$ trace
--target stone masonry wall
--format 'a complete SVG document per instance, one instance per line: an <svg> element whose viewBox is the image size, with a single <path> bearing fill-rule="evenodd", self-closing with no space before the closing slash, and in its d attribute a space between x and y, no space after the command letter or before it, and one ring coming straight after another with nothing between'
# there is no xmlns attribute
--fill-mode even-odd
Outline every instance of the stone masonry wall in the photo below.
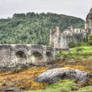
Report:
<svg viewBox="0 0 92 92"><path fill-rule="evenodd" d="M86 41L88 37L87 38L88 34L84 29L74 29L71 27L67 29L62 32L59 30L60 29L56 27L56 29L54 29L54 33L52 30L51 32L50 36L51 34L50 38L51 36L50 43L51 45L52 43L53 47L58 48L63 48L61 49L68 48L69 48L68 44L71 42L81 42ZM57 29L58 29L58 30L57 31ZM57 36L57 34L58 34L58 35Z"/></svg>
<svg viewBox="0 0 92 92"><path fill-rule="evenodd" d="M8 67L15 66L21 64L27 64L27 63L36 65L40 65L52 62L52 61L56 60L56 55L62 50L60 49L56 49L51 47L40 45L34 45L28 44L24 45L12 44L10 45L0 45L0 66L5 66L3 67L8 66Z"/></svg>
<svg viewBox="0 0 92 92"><path fill-rule="evenodd" d="M87 32L92 34L92 9L91 7L90 11L87 16L86 21L85 28Z"/></svg>

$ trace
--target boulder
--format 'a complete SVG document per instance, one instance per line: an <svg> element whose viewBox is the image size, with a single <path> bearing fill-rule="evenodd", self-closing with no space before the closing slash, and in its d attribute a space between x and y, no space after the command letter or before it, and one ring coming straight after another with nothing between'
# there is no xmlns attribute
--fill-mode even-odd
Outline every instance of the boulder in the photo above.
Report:
<svg viewBox="0 0 92 92"><path fill-rule="evenodd" d="M88 79L90 74L86 72L71 68L67 67L65 68L58 68L49 70L43 73L34 80L37 82L47 83L50 84L55 83L59 81L59 80L66 79L72 79L76 81L77 82L78 81L82 83L84 83L88 82Z"/></svg>

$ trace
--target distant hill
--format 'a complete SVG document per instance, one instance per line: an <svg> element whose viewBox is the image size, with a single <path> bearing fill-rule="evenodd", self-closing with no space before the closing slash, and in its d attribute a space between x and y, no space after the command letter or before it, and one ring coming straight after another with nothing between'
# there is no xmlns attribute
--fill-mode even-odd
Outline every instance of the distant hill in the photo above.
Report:
<svg viewBox="0 0 92 92"><path fill-rule="evenodd" d="M84 20L82 20L82 19L70 16L62 15L61 13L61 15L50 13L46 13L48 14L43 13L39 14L31 12L32 13L23 14L25 13L18 14L14 14L12 18L2 19L0 19L0 44L41 44L48 45L49 41L49 37L50 29L52 29L56 27L57 26L59 26L62 31L67 28L67 27L72 25L75 28L84 28Z"/></svg>

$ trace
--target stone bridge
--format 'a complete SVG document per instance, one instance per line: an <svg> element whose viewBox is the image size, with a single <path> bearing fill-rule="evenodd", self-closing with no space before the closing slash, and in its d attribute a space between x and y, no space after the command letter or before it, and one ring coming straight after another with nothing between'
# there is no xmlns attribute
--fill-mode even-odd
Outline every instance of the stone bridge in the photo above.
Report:
<svg viewBox="0 0 92 92"><path fill-rule="evenodd" d="M61 52L61 49L58 49L47 46L41 45L36 45L28 44L24 45L12 44L7 45L9 44L5 45L0 45L0 66L14 66L18 64L28 64L26 63L37 65L48 63L52 62L52 61L56 60L56 55Z"/></svg>

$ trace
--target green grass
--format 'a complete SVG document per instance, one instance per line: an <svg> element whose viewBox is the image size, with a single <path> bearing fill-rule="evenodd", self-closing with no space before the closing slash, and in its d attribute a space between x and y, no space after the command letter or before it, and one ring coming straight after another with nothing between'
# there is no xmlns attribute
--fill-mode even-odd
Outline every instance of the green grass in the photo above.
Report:
<svg viewBox="0 0 92 92"><path fill-rule="evenodd" d="M45 89L44 90L40 90L28 91L24 91L27 92L71 92L71 90L78 90L78 87L74 86L75 84L73 81L69 80L64 80L62 81L61 81L57 83L53 84L49 86Z"/></svg>
<svg viewBox="0 0 92 92"><path fill-rule="evenodd" d="M69 80L64 80L62 81L61 81L57 83L53 84L49 86L45 89L41 90L37 90L27 91L23 91L26 92L92 92L92 86L82 87L84 88L80 88L73 82L75 81Z"/></svg>
<svg viewBox="0 0 92 92"><path fill-rule="evenodd" d="M92 86L86 86L88 87L81 88L77 91L73 91L76 92L92 92Z"/></svg>
<svg viewBox="0 0 92 92"><path fill-rule="evenodd" d="M68 51L70 52L64 52L66 51L61 52L57 57L61 57L67 59L73 59L82 60L83 59L92 60L92 46L81 46L79 47L72 48Z"/></svg>
<svg viewBox="0 0 92 92"><path fill-rule="evenodd" d="M88 53L92 53L92 46L81 46L79 47L71 48L70 51L74 52L78 52L76 51L80 50L80 52L86 53L84 52Z"/></svg>

